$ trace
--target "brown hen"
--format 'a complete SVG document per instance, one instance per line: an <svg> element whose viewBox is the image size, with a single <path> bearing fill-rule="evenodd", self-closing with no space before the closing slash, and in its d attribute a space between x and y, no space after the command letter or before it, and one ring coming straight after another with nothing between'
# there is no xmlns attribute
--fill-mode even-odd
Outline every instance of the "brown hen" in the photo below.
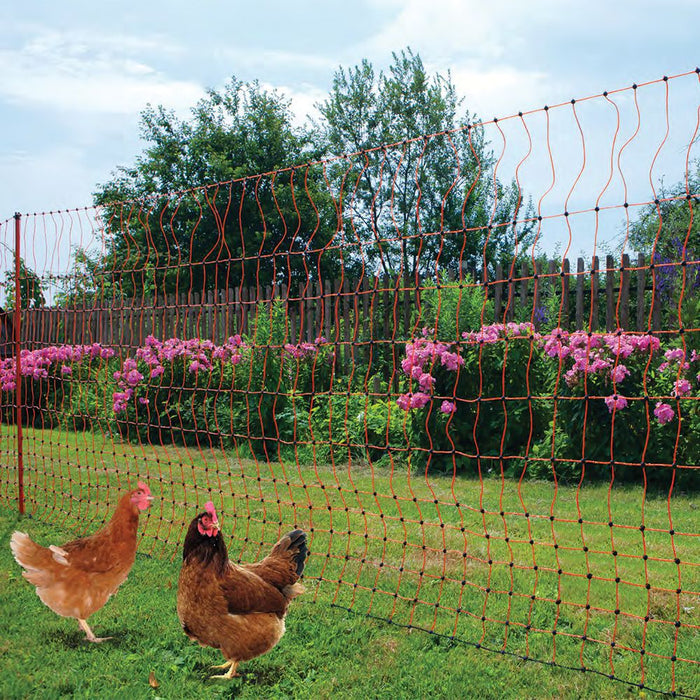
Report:
<svg viewBox="0 0 700 700"><path fill-rule="evenodd" d="M97 638L87 623L87 618L103 607L110 597L127 578L135 559L139 512L148 508L153 498L147 485L138 481L138 488L122 496L112 517L103 529L92 535L71 541L59 547L54 545L44 547L34 543L26 533L15 531L11 537L10 546L17 562L25 569L23 576L35 586L38 596L48 607L61 616L75 618L90 642L100 642L110 638Z"/></svg>
<svg viewBox="0 0 700 700"><path fill-rule="evenodd" d="M237 675L238 664L266 653L278 643L285 631L285 616L290 601L305 590L298 581L303 571L307 554L306 535L302 530L294 530L283 537L276 543L267 557L254 564L238 565L229 561L213 502L205 504L205 511L191 521L183 546L183 560L178 585L177 612L185 634L191 639L202 645L220 649L227 663L213 668L229 669L224 675L214 676L229 679Z"/></svg>

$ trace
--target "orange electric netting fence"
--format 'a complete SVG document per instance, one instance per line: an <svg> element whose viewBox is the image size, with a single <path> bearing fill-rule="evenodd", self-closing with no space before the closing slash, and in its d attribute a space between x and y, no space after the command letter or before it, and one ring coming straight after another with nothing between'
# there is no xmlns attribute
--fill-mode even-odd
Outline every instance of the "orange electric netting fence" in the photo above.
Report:
<svg viewBox="0 0 700 700"><path fill-rule="evenodd" d="M697 694L700 674L700 534L696 521L700 483L700 371L699 78L696 72L265 174L91 208L17 216L0 225L7 310L0 315L1 374L0 495L4 503L73 529L92 530L110 513L118 491L146 479L157 499L146 523L141 550L175 556L190 518L211 498L221 514L233 557L253 561L294 524L311 533L306 583L316 600L516 657L602 674L647 689L689 696Z"/></svg>

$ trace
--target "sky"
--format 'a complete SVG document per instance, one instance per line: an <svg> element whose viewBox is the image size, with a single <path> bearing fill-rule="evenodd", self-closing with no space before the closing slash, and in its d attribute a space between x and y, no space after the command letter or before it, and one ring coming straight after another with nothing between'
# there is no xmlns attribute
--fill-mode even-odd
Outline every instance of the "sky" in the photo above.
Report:
<svg viewBox="0 0 700 700"><path fill-rule="evenodd" d="M367 58L379 69L390 64L393 52L408 47L420 54L429 72L449 73L467 109L486 120L693 70L700 61L697 38L700 3L696 0L637 1L501 0L394 0L263 2L154 0L143 2L33 0L0 4L0 222L14 214L51 211L89 206L98 184L108 181L117 166L132 164L144 147L139 131L139 114L149 104L166 106L184 117L208 88L220 89L233 76L244 81L256 80L287 95L300 123L327 96L338 67L352 67ZM679 113L684 124L671 153L680 164L686 156L688 136L697 117L699 83L691 77L672 93L674 121ZM604 139L609 138L608 104L586 126L590 159L595 153L597 137L601 139L601 164L610 159ZM575 161L577 131L570 125L555 135L563 162ZM644 121L663 134L662 88L657 88ZM578 189L582 205L592 206L599 183ZM680 179L675 161L667 173L657 167L654 176ZM558 178L564 187L556 206L563 206L568 178ZM532 177L535 201L545 186ZM520 151L512 147L508 153L515 162ZM652 134L649 148L655 148L659 137ZM649 180L647 163L639 180ZM538 176L546 184L546 167Z"/></svg>

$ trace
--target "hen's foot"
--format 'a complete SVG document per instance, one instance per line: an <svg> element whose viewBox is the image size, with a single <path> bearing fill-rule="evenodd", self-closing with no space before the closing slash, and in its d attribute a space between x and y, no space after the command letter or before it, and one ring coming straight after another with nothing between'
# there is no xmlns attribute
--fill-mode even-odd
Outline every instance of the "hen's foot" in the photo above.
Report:
<svg viewBox="0 0 700 700"><path fill-rule="evenodd" d="M95 643L99 643L113 638L111 637L96 637L89 626L86 620L79 619L78 621L81 628L85 633L88 641Z"/></svg>
<svg viewBox="0 0 700 700"><path fill-rule="evenodd" d="M216 669L221 669L228 668L227 673L218 675L211 676L211 678L221 678L229 680L234 677L241 677L236 671L239 662L228 661L221 665L212 666L211 668Z"/></svg>

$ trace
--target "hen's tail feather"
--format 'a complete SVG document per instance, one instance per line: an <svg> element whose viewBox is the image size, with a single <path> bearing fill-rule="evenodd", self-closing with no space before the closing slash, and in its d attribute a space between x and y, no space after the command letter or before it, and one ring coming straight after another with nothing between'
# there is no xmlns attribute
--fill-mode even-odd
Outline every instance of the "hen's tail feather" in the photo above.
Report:
<svg viewBox="0 0 700 700"><path fill-rule="evenodd" d="M33 542L27 534L16 530L10 538L10 547L17 563L24 569L23 577L36 586L46 585L47 579L50 575L50 570L56 563L50 550Z"/></svg>
<svg viewBox="0 0 700 700"><path fill-rule="evenodd" d="M36 570L42 568L46 563L46 558L51 556L47 549L33 542L26 532L15 531L12 535L10 541L10 547L15 559L20 566L27 570Z"/></svg>
<svg viewBox="0 0 700 700"><path fill-rule="evenodd" d="M298 529L291 532L286 535L290 540L289 549L297 548L298 552L294 555L293 559L296 564L296 573L300 577L304 569L308 551L306 539L306 534L301 530Z"/></svg>

